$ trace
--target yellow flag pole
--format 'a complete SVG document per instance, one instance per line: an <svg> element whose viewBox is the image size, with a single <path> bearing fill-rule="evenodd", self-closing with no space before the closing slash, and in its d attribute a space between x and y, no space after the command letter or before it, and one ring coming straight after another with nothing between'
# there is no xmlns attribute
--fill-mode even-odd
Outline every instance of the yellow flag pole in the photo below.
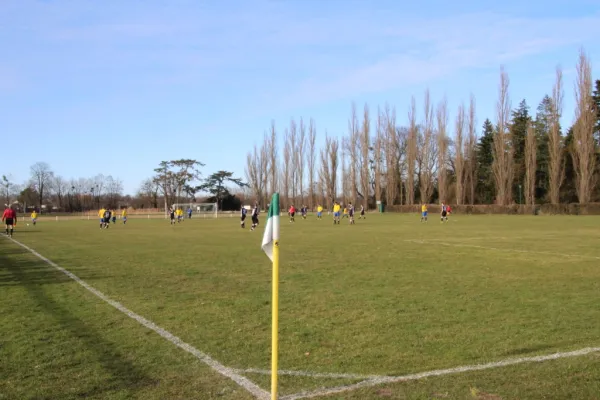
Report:
<svg viewBox="0 0 600 400"><path fill-rule="evenodd" d="M273 251L272 285L272 344L271 389L271 400L277 400L278 378L278 314L279 292L279 240L274 240Z"/></svg>

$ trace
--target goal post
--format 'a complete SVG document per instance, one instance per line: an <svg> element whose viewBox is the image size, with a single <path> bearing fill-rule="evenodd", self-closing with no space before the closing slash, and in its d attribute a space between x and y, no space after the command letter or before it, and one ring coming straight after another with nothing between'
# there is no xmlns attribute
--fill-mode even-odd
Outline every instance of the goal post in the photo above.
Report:
<svg viewBox="0 0 600 400"><path fill-rule="evenodd" d="M191 217L208 218L217 218L218 215L217 210L218 210L217 203L177 203L172 206L175 210L180 209L183 211L185 218L189 218L189 212L191 209Z"/></svg>

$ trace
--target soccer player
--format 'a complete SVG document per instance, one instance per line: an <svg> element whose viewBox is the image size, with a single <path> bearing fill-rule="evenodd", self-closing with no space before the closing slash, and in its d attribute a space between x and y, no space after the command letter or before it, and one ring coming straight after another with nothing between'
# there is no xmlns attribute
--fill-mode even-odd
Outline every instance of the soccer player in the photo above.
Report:
<svg viewBox="0 0 600 400"><path fill-rule="evenodd" d="M127 210L126 208L122 210L122 214L121 215L123 222L123 224L126 224L127 220Z"/></svg>
<svg viewBox="0 0 600 400"><path fill-rule="evenodd" d="M428 211L427 206L426 204L422 204L421 209L422 214L421 218L421 222L427 222L428 220Z"/></svg>
<svg viewBox="0 0 600 400"><path fill-rule="evenodd" d="M354 217L354 207L351 202L350 204L349 202L348 210L349 220L350 224L355 224Z"/></svg>
<svg viewBox="0 0 600 400"><path fill-rule="evenodd" d="M342 218L347 218L348 216L348 208L346 205L343 210L343 213Z"/></svg>
<svg viewBox="0 0 600 400"><path fill-rule="evenodd" d="M446 206L443 201L441 204L441 223L446 222L448 222L447 211L447 206Z"/></svg>
<svg viewBox="0 0 600 400"><path fill-rule="evenodd" d="M319 205L317 207L317 219L322 219L323 206Z"/></svg>
<svg viewBox="0 0 600 400"><path fill-rule="evenodd" d="M175 210L171 207L169 210L170 220L170 224L173 225L175 224Z"/></svg>
<svg viewBox="0 0 600 400"><path fill-rule="evenodd" d="M364 206L365 205L361 205L360 214L359 219L366 219L365 211Z"/></svg>
<svg viewBox="0 0 600 400"><path fill-rule="evenodd" d="M340 214L341 206L338 202L334 202L333 210L334 216L334 224L340 224Z"/></svg>
<svg viewBox="0 0 600 400"><path fill-rule="evenodd" d="M110 209L105 209L103 217L103 227L108 230L110 222L112 213Z"/></svg>
<svg viewBox="0 0 600 400"><path fill-rule="evenodd" d="M306 220L307 216L307 207L304 205L302 205L301 210L301 215L304 220Z"/></svg>
<svg viewBox="0 0 600 400"><path fill-rule="evenodd" d="M112 217L112 223L115 224L116 224L116 221L117 217L116 210L113 214L111 211Z"/></svg>
<svg viewBox="0 0 600 400"><path fill-rule="evenodd" d="M245 221L247 214L247 209L243 206L242 205L241 214L241 228L244 229L245 227Z"/></svg>
<svg viewBox="0 0 600 400"><path fill-rule="evenodd" d="M104 214L106 210L103 207L101 210L100 208L98 215L100 219L100 228L101 230L104 226Z"/></svg>
<svg viewBox="0 0 600 400"><path fill-rule="evenodd" d="M259 208L257 202L254 206L254 209L253 207L251 216L252 220L252 224L251 231L255 231L254 230L259 224L259 218L258 220L259 212Z"/></svg>
<svg viewBox="0 0 600 400"><path fill-rule="evenodd" d="M188 212L188 219L191 219L192 215L192 211L193 212L191 207L188 207L187 214Z"/></svg>
<svg viewBox="0 0 600 400"><path fill-rule="evenodd" d="M35 226L37 221L37 212L34 210L31 215L32 224Z"/></svg>
<svg viewBox="0 0 600 400"><path fill-rule="evenodd" d="M290 222L292 223L295 222L295 216L296 210L294 206L292 204L289 209Z"/></svg>
<svg viewBox="0 0 600 400"><path fill-rule="evenodd" d="M2 217L2 223L5 224L6 228L6 235L10 237L14 236L13 235L14 227L17 223L17 216L15 211L9 206L4 211Z"/></svg>

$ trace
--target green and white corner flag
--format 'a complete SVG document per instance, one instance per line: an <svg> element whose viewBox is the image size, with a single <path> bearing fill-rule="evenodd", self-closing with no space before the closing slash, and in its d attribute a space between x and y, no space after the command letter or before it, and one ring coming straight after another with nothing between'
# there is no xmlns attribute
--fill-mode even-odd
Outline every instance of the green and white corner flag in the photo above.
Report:
<svg viewBox="0 0 600 400"><path fill-rule="evenodd" d="M274 260L273 253L273 248L274 242L279 242L279 220L280 216L279 197L279 193L274 193L269 207L268 214L268 219L266 224L263 238L262 243L262 249L270 259L274 262L279 260Z"/></svg>

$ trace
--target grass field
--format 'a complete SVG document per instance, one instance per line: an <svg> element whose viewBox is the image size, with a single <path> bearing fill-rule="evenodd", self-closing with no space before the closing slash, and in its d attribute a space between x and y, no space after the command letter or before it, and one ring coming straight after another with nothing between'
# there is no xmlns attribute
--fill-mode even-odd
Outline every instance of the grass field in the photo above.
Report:
<svg viewBox="0 0 600 400"><path fill-rule="evenodd" d="M353 226L334 226L329 219L289 222L281 217L280 369L302 371L311 376L281 375L280 394L293 400L293 394L355 384L373 376L396 376L600 346L600 217L455 216L445 225L434 218L427 224L420 224L418 215L372 215ZM260 249L262 226L255 233L240 229L237 218L189 220L173 228L164 220L136 220L101 231L95 221L42 221L35 227L19 224L14 237L108 296L226 366L247 377L267 391L270 377L264 373L270 367L270 261ZM72 398L141 399L252 399L252 394L94 295L73 280L5 237L0 237L0 399L68 399ZM330 399L600 399L600 351L590 351L587 355L396 382L384 382L323 397ZM352 374L334 378L325 374Z"/></svg>

